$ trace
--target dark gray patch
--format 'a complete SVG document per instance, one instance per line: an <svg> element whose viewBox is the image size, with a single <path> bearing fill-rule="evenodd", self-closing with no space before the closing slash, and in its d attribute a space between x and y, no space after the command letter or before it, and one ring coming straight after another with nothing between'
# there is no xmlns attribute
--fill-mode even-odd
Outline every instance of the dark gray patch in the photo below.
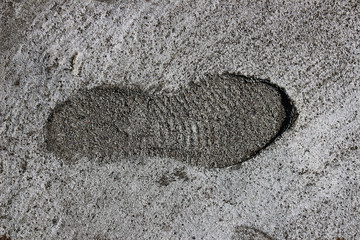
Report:
<svg viewBox="0 0 360 240"><path fill-rule="evenodd" d="M22 174L26 172L27 170L27 161L25 160L21 160L20 165L20 173Z"/></svg>
<svg viewBox="0 0 360 240"><path fill-rule="evenodd" d="M97 0L95 1L108 3L112 3L116 0Z"/></svg>
<svg viewBox="0 0 360 240"><path fill-rule="evenodd" d="M11 238L5 235L0 235L0 240L11 240Z"/></svg>
<svg viewBox="0 0 360 240"><path fill-rule="evenodd" d="M74 162L77 156L96 157L110 157L115 154L120 157L156 156L174 158L193 165L209 167L224 167L239 163L253 156L272 142L278 136L290 126L296 116L296 111L284 91L277 86L261 80L232 75L210 76L206 79L170 93L155 93L151 94L138 88L106 86L81 91L64 102L56 106L49 117L46 127L46 141L47 149L70 162Z"/></svg>
<svg viewBox="0 0 360 240"><path fill-rule="evenodd" d="M52 218L52 224L55 225L58 223L58 218L54 218L53 220Z"/></svg>
<svg viewBox="0 0 360 240"><path fill-rule="evenodd" d="M237 226L235 229L234 235L232 237L233 240L272 240L272 238L263 232L255 228L244 226Z"/></svg>
<svg viewBox="0 0 360 240"><path fill-rule="evenodd" d="M175 169L173 173L174 176L179 179L184 181L188 181L189 179L189 178L183 168L179 169Z"/></svg>
<svg viewBox="0 0 360 240"><path fill-rule="evenodd" d="M14 86L19 86L20 84L20 80L18 79L17 78L14 82Z"/></svg>
<svg viewBox="0 0 360 240"><path fill-rule="evenodd" d="M178 168L174 169L173 173L168 173L163 174L157 182L160 186L167 186L172 182L180 180L184 181L188 181L189 179L186 172L185 172L183 168Z"/></svg>
<svg viewBox="0 0 360 240"><path fill-rule="evenodd" d="M160 177L160 179L156 182L161 186L167 186L172 182L176 180L172 177L174 176L170 176L166 174L164 174L164 175Z"/></svg>

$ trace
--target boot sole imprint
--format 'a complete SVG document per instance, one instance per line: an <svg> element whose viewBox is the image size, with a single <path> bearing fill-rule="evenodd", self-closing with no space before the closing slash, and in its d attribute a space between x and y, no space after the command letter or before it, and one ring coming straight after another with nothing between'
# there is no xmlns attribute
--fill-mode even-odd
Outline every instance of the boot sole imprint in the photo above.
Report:
<svg viewBox="0 0 360 240"><path fill-rule="evenodd" d="M242 162L250 158L271 143L294 122L297 114L294 106L284 90L269 82L236 75L211 76L197 83L192 83L171 93L153 93L132 87L101 86L88 90L81 90L66 101L57 105L51 112L46 125L46 149L71 162L76 161L76 156L85 156L90 158L111 156L128 157L144 156L149 157L170 157L194 165L208 167L225 167Z"/></svg>

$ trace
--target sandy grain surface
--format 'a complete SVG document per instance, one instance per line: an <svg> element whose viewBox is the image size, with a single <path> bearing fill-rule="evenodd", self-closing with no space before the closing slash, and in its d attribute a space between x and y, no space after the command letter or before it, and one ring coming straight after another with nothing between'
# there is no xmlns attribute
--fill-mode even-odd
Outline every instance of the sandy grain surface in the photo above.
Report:
<svg viewBox="0 0 360 240"><path fill-rule="evenodd" d="M0 98L0 233L15 239L232 239L244 234L283 239L343 238L348 239L359 239L360 125L359 39L360 5L355 1L292 2L200 1L137 1L54 1L0 1L1 16ZM210 170L167 158L126 159L102 164L85 158L72 165L65 164L62 159L44 150L45 126L51 110L81 89L89 89L103 85L140 85L147 89L161 84L164 91L173 91L209 74L222 74L227 72L266 79L283 88L295 103L299 113L296 124L257 156L235 168Z"/></svg>

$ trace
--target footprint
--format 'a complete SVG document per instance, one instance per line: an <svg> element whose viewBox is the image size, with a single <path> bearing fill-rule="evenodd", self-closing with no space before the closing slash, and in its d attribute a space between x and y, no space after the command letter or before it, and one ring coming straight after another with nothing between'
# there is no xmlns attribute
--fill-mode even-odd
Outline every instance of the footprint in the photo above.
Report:
<svg viewBox="0 0 360 240"><path fill-rule="evenodd" d="M103 86L87 90L81 90L66 101L56 106L52 111L46 125L46 149L71 162L77 161L75 156L85 156L90 158L116 155L122 157L170 157L196 166L213 167L224 167L239 163L250 158L267 146L291 125L296 117L296 110L291 101L282 89L266 81L234 75L224 75L220 76L209 76L204 80L189 85L171 93L150 93L139 88L129 87Z"/></svg>

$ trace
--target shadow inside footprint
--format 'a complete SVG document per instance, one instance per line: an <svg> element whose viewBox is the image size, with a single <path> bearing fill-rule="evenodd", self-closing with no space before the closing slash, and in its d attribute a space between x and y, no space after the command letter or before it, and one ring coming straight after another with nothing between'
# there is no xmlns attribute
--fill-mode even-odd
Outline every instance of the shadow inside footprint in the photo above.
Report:
<svg viewBox="0 0 360 240"><path fill-rule="evenodd" d="M267 146L291 125L296 117L296 111L291 101L282 89L266 81L234 75L224 75L220 76L208 76L206 80L202 80L196 83L192 83L171 93L150 93L139 88L129 87L104 86L82 90L53 109L46 125L46 149L71 162L75 162L77 156L85 156L90 158L116 155L120 157L168 157L177 159L193 165L209 167L224 167L239 163L250 158Z"/></svg>

